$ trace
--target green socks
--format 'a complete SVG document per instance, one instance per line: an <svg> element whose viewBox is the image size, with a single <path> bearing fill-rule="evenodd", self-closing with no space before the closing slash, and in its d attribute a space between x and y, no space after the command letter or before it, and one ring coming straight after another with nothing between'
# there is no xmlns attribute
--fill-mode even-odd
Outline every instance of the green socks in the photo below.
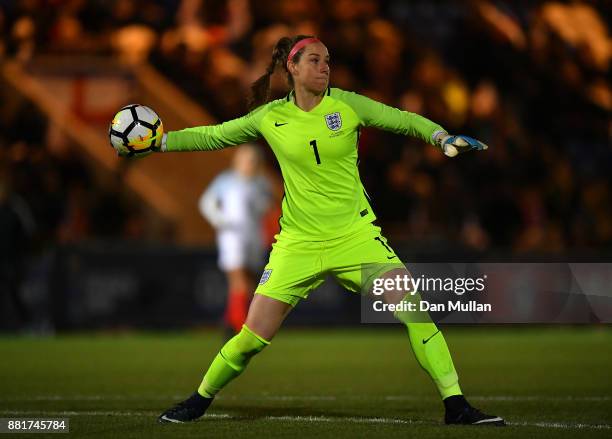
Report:
<svg viewBox="0 0 612 439"><path fill-rule="evenodd" d="M270 342L264 339L253 332L244 324L241 331L224 345L213 361L205 375L198 389L198 393L203 396L208 398L212 398L233 379L242 373L252 357L263 350Z"/></svg>
<svg viewBox="0 0 612 439"><path fill-rule="evenodd" d="M458 377L454 367L453 361L442 333L432 321L428 313L421 312L396 311L394 314L396 318L406 325L412 349L420 365L430 376L436 385L443 400L450 396L462 394L458 381ZM407 294L402 301L417 303L421 299L418 293L413 296Z"/></svg>
<svg viewBox="0 0 612 439"><path fill-rule="evenodd" d="M451 356L443 336L434 323L411 323L397 315L406 325L413 351L421 367L430 375L443 399L455 395L462 395L458 382L458 377L453 364ZM263 350L270 342L264 339L253 332L244 324L241 331L224 345L213 361L205 375L198 389L199 394L208 398L212 398L233 379L242 373L252 357Z"/></svg>
<svg viewBox="0 0 612 439"><path fill-rule="evenodd" d="M458 381L458 377L454 367L452 359L443 335L438 329L434 323L408 323L407 326L409 337L413 351L420 365L430 376L436 385L443 400L450 396L462 394Z"/></svg>

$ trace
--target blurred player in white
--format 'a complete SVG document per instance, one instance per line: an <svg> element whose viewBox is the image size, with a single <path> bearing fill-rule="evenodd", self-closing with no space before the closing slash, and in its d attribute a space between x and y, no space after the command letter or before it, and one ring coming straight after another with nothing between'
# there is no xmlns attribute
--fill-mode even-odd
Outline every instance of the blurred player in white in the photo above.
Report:
<svg viewBox="0 0 612 439"><path fill-rule="evenodd" d="M266 251L262 228L262 220L271 203L271 185L262 172L262 153L255 144L244 144L238 148L233 158L232 168L218 175L202 195L199 201L199 210L215 229L219 256L218 263L221 270L226 274L228 283L228 296L224 319L228 329L236 333L240 331L247 314L251 293L254 289L254 274L260 272L265 262Z"/></svg>

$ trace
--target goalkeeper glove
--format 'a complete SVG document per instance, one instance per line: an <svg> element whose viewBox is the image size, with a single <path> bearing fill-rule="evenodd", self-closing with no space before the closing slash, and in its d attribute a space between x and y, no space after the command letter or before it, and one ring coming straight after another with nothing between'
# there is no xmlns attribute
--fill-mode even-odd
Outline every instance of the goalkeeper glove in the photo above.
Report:
<svg viewBox="0 0 612 439"><path fill-rule="evenodd" d="M433 137L436 144L440 147L444 154L449 157L453 157L459 154L472 150L484 150L489 149L487 145L471 137L463 135L450 135L445 132L441 131L436 133L435 133Z"/></svg>

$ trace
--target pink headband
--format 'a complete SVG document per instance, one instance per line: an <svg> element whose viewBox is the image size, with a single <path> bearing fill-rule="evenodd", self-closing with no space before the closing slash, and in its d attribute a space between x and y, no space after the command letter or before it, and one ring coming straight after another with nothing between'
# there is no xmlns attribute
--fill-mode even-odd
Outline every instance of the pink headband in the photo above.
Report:
<svg viewBox="0 0 612 439"><path fill-rule="evenodd" d="M316 38L312 37L310 38L306 38L299 41L293 46L288 56L287 62L288 64L299 50L300 50L307 45L313 43L320 42L320 40Z"/></svg>

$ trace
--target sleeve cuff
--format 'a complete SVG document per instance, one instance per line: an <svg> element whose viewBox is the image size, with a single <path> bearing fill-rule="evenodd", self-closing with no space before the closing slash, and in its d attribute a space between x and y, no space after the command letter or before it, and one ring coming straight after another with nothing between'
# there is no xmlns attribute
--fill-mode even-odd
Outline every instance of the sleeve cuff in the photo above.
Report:
<svg viewBox="0 0 612 439"><path fill-rule="evenodd" d="M432 143L435 145L440 146L440 141L444 136L448 134L446 131L442 130L436 130L431 136Z"/></svg>
<svg viewBox="0 0 612 439"><path fill-rule="evenodd" d="M162 139L160 151L162 152L166 152L167 150L167 133L164 133L162 137Z"/></svg>

